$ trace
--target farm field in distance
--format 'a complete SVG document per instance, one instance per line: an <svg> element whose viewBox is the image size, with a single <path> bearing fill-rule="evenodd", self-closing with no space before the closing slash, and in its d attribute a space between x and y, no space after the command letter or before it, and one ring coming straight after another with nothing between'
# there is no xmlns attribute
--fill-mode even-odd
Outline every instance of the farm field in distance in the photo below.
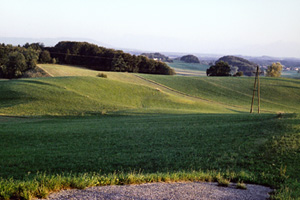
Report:
<svg viewBox="0 0 300 200"><path fill-rule="evenodd" d="M300 116L300 80L285 78L261 78L261 104L262 114L249 114L254 77L194 77L154 75L108 72L100 72L71 66L55 65L39 65L53 77L10 80L0 80L0 167L0 198L20 198L45 197L49 192L67 188L83 188L88 186L118 184L139 183L158 181L176 181L189 180L216 181L221 176L232 181L267 185L277 190L271 198L278 199L298 199L300 195ZM98 73L106 73L108 78L96 77Z"/></svg>
<svg viewBox="0 0 300 200"><path fill-rule="evenodd" d="M206 76L206 69L210 68L209 67L209 65L207 65L196 63L188 63L181 61L177 60L173 60L173 63L168 63L169 66L175 69L176 73L177 74L187 76Z"/></svg>
<svg viewBox="0 0 300 200"><path fill-rule="evenodd" d="M299 73L296 71L283 71L281 77L290 78L300 79L300 73Z"/></svg>

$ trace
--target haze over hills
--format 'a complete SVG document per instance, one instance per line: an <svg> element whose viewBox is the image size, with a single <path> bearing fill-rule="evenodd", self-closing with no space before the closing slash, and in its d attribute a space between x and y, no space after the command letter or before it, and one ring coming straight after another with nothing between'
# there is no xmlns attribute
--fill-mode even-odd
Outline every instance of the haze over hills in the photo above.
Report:
<svg viewBox="0 0 300 200"><path fill-rule="evenodd" d="M300 52L298 57L288 56L271 56L267 55L263 52L261 52L261 56L252 56L246 53L242 53L243 51L239 51L242 52L238 54L223 52L225 53L216 52L216 53L208 51L209 52L196 52L192 50L190 51L184 51L180 52L174 51L159 51L143 49L138 49L127 47L122 47L114 45L100 41L88 38L65 37L49 38L40 38L18 37L0 37L0 43L10 44L15 45L23 45L28 42L29 43L38 43L36 42L42 43L46 46L55 46L58 42L63 41L70 41L87 42L91 43L108 48L120 49L127 53L135 55L139 55L143 53L152 53L159 52L171 58L175 58L183 56L188 54L192 54L200 58L207 59L214 59L216 60L223 56L230 55L238 56L249 60L258 58L261 60L275 60L291 59L295 60L300 61ZM250 47L253 48L255 47Z"/></svg>
<svg viewBox="0 0 300 200"><path fill-rule="evenodd" d="M230 55L240 57L248 60L257 64L262 67L266 67L274 62L280 62L286 67L291 68L300 67L300 58L287 57L281 56L283 57L277 57L265 55L257 56L252 56L245 54L225 54L214 53L176 52L166 52L162 51L158 53L163 54L171 59L174 59L189 54L193 54L199 58L201 64L209 64L213 63L222 57ZM100 46L108 48L112 48L118 50L122 50L126 53L129 53L133 55L140 55L144 53L156 53L152 51L150 51L137 49L125 48L114 46L110 44L87 38L66 37L48 38L29 38L23 37L25 38L19 37L0 37L0 43L10 44L15 45L20 45L22 46L27 43L42 43L46 46L55 46L58 42L63 41L75 41L88 42Z"/></svg>
<svg viewBox="0 0 300 200"><path fill-rule="evenodd" d="M15 45L20 45L22 46L27 43L42 43L46 46L55 46L58 42L63 41L71 41L86 42L96 44L96 45L105 47L110 48L115 48L115 47L109 44L103 43L96 40L91 39L87 38L78 38L66 37L48 38L29 38L23 37L25 38L13 37L0 37L0 43L10 44Z"/></svg>

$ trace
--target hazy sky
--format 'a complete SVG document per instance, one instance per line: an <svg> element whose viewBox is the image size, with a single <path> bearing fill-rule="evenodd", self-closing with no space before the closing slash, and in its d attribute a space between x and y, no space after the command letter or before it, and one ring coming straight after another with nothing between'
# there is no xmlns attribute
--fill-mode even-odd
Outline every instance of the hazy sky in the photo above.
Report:
<svg viewBox="0 0 300 200"><path fill-rule="evenodd" d="M117 47L156 51L228 54L262 55L300 57L300 0L146 0L23 0L0 0L0 37L54 38L59 37L88 38Z"/></svg>

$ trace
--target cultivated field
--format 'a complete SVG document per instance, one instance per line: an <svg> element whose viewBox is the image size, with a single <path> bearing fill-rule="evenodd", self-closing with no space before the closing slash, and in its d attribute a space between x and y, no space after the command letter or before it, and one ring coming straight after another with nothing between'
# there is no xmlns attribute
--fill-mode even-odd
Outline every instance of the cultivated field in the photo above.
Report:
<svg viewBox="0 0 300 200"><path fill-rule="evenodd" d="M45 197L49 192L67 188L83 188L88 186L139 183L161 181L218 181L225 179L235 182L253 183L267 185L277 189L272 198L285 199L296 199L300 197L299 173L300 151L300 106L300 80L283 78L261 78L261 104L262 114L249 114L254 78L240 77L225 78L207 77L160 76L124 73L104 72L109 78L95 77L99 72L71 66L52 65L39 66L54 77L11 80L0 80L0 178L0 198L18 198Z"/></svg>

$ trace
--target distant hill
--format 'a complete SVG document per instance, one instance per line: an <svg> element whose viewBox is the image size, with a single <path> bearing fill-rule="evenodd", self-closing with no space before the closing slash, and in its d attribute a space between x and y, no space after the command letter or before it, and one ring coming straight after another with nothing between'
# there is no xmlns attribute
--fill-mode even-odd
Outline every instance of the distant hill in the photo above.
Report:
<svg viewBox="0 0 300 200"><path fill-rule="evenodd" d="M216 62L222 61L226 62L232 67L238 67L238 71L242 71L244 75L250 76L254 75L254 73L256 70L257 64L249 61L243 58L238 57L234 56L224 56L217 60Z"/></svg>
<svg viewBox="0 0 300 200"><path fill-rule="evenodd" d="M148 57L150 59L152 59L165 62L173 62L173 60L166 56L160 53L143 53L140 55Z"/></svg>
<svg viewBox="0 0 300 200"><path fill-rule="evenodd" d="M273 63L280 62L283 66L284 64L284 68L288 67L289 68L299 68L300 66L300 59L294 58L275 58L263 56L264 57L252 57L246 58L252 62L254 62L261 66L263 66L265 67L272 64Z"/></svg>
<svg viewBox="0 0 300 200"><path fill-rule="evenodd" d="M77 38L67 37L49 38L28 38L10 37L0 37L0 43L11 44L15 46L20 45L22 46L27 43L42 43L46 46L50 46L52 47L54 46L61 41L69 41L86 42L96 44L96 45L108 48L117 48L112 45L97 41L92 39L86 38Z"/></svg>
<svg viewBox="0 0 300 200"><path fill-rule="evenodd" d="M180 60L187 63L200 63L199 59L195 56L193 55L188 55L181 57Z"/></svg>

